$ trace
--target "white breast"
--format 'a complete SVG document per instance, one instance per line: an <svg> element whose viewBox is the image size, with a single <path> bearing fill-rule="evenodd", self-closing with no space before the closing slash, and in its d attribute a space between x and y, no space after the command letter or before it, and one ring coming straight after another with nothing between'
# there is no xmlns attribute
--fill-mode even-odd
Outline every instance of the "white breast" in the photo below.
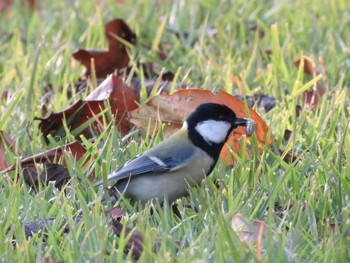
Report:
<svg viewBox="0 0 350 263"><path fill-rule="evenodd" d="M216 143L223 143L231 126L230 122L222 121L211 120L207 120L205 121L200 122L196 125L195 129L209 144Z"/></svg>

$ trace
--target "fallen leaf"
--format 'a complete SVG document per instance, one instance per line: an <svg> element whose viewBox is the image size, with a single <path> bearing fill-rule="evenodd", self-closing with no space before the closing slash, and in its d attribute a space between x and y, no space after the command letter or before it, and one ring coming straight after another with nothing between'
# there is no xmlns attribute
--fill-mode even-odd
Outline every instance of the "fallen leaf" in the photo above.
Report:
<svg viewBox="0 0 350 263"><path fill-rule="evenodd" d="M78 141L74 141L74 142L61 146L51 149L46 151L26 158L21 160L20 163L22 166L27 166L34 165L34 163L49 163L58 162L64 155L64 153L70 153L76 160L80 160L85 154L86 150Z"/></svg>
<svg viewBox="0 0 350 263"><path fill-rule="evenodd" d="M240 214L234 214L231 221L231 226L234 231L235 231L242 242L245 242L251 245L257 243L260 239L260 250L261 248L261 241L262 237L266 234L266 231L268 227L265 222L257 220L252 221Z"/></svg>
<svg viewBox="0 0 350 263"><path fill-rule="evenodd" d="M13 4L13 0L0 0L0 13L3 12L7 11L12 5ZM32 9L34 8L36 4L36 0L26 0L25 2L27 3L28 7Z"/></svg>
<svg viewBox="0 0 350 263"><path fill-rule="evenodd" d="M119 70L128 66L130 60L126 46L115 37L117 36L128 42L132 44L136 44L136 36L131 30L127 24L121 19L114 19L108 23L105 27L105 33L108 40L108 50L86 49L80 49L72 54L73 58L74 58L86 67L85 76L90 76L94 67L96 74L96 78L104 78L108 75L113 73L117 69Z"/></svg>
<svg viewBox="0 0 350 263"><path fill-rule="evenodd" d="M62 261L54 259L47 257L46 257L40 262L43 263L65 263L65 261Z"/></svg>
<svg viewBox="0 0 350 263"><path fill-rule="evenodd" d="M49 181L56 181L55 185L59 190L67 183L70 178L68 171L63 165L53 163L54 161L58 161L62 156L64 151L71 151L77 160L81 158L86 152L85 148L78 142L73 142L63 147L59 147L30 157L18 146L18 152L25 158L20 161L25 182L29 185L37 189L40 181L46 185ZM6 156L6 152L4 147L8 147L14 153L14 143L8 135L1 131L0 132L0 163L3 174L7 176L7 172L14 170L16 166L11 166ZM44 164L44 170L39 177L35 164ZM90 178L93 179L93 173ZM88 159L85 163L87 163Z"/></svg>
<svg viewBox="0 0 350 263"><path fill-rule="evenodd" d="M291 208L292 208L294 204L292 203L288 203L287 205L283 206L278 202L275 202L274 207L274 212L278 217L283 218L283 215L284 217L285 213L288 213Z"/></svg>
<svg viewBox="0 0 350 263"><path fill-rule="evenodd" d="M265 33L263 29L263 28L260 27L252 21L249 21L245 22L249 25L250 24L249 30L252 30L250 31L256 32L259 37L259 38L263 38L265 37Z"/></svg>
<svg viewBox="0 0 350 263"><path fill-rule="evenodd" d="M71 153L76 160L80 160L84 155L86 153L86 149L77 141L58 147L49 150L32 156L27 157L19 161L21 166L24 171L24 176L27 176L24 181L32 183L36 182L39 178L43 178L47 175L47 179L49 178L53 178L53 180L56 180L57 187L61 187L65 179L70 175L64 174L64 170L54 165L62 159L65 153ZM50 174L42 174L42 177L38 177L37 173L36 164L42 164L49 168ZM5 174L15 169L15 165L7 168L2 172ZM84 163L83 166L88 164L90 160L89 156ZM92 173L89 178L90 180L94 180L94 173ZM61 175L57 174L57 171L61 171L63 173ZM34 175L34 179L30 179L30 175ZM65 165L65 162L63 158L63 165ZM57 182L57 178L59 179ZM31 186L34 184L30 184Z"/></svg>
<svg viewBox="0 0 350 263"><path fill-rule="evenodd" d="M129 236L127 241L126 248L127 251L131 251L134 259L138 260L141 256L143 252L144 241L143 240L143 235L138 231L129 227L125 226L125 231L124 235L125 237ZM120 237L123 231L124 224L120 222L123 215L122 209L118 207L115 207L105 212L105 213L111 220L111 226L113 231L116 236ZM161 249L162 239L158 237L155 241L154 246L155 251ZM178 240L171 240L175 245L180 246L182 243Z"/></svg>
<svg viewBox="0 0 350 263"><path fill-rule="evenodd" d="M295 113L297 117L299 117L301 113L302 109L302 107L300 105L296 105L295 109Z"/></svg>
<svg viewBox="0 0 350 263"><path fill-rule="evenodd" d="M320 81L318 81L314 83L312 91L306 91L303 93L304 97L305 104L310 108L312 109L313 108L317 105L319 101L319 97L321 97L325 92L324 88L323 88L319 82ZM294 62L293 61L293 65L296 67L300 67L300 65L303 65L304 72L309 75L311 75L314 79L317 75L316 66L314 62L311 58L306 56L302 56L301 58Z"/></svg>
<svg viewBox="0 0 350 263"><path fill-rule="evenodd" d="M322 86L316 83L315 87L317 87L312 91L308 91L304 92L304 99L306 104L309 108L313 108L317 105L319 101L319 97L323 95L325 91L324 90Z"/></svg>
<svg viewBox="0 0 350 263"><path fill-rule="evenodd" d="M294 163L295 165L296 161L297 161L301 159L301 156L297 154L292 151L285 152L284 150L278 149L278 151L281 157L282 155L283 157L283 161L290 164Z"/></svg>
<svg viewBox="0 0 350 263"><path fill-rule="evenodd" d="M114 113L115 123L124 135L130 131L130 124L126 118L127 112L137 108L137 103L139 99L135 91L124 84L120 78L114 75L111 75L100 84L99 87L88 96L85 101L80 100L63 111L55 113L51 113L47 118L40 118L36 117L35 120L40 120L39 128L43 132L45 139L50 133L53 137L57 136L61 138L65 136L63 126L63 121L66 120L67 126L72 131L76 129L86 122L93 118L94 122L91 127L98 125L100 129L103 129L100 120L99 114L106 109L107 104L110 104L112 115ZM89 126L75 136L83 134L87 137L91 136Z"/></svg>
<svg viewBox="0 0 350 263"><path fill-rule="evenodd" d="M122 218L123 214L124 214L122 209L118 207L114 207L110 209L105 211L106 216L107 216L115 220L120 220Z"/></svg>
<svg viewBox="0 0 350 263"><path fill-rule="evenodd" d="M12 4L12 0L1 0L0 3L0 12L4 12L10 8Z"/></svg>
<svg viewBox="0 0 350 263"><path fill-rule="evenodd" d="M10 164L10 162L9 162L6 149L7 149L15 155L16 155L15 150L15 142L11 139L9 135L7 135L4 131L0 130L0 166L1 170L3 170L7 168ZM20 154L25 157L28 155L23 151L24 150L20 147L17 148L19 154Z"/></svg>
<svg viewBox="0 0 350 263"><path fill-rule="evenodd" d="M129 236L128 240L127 241L126 248L127 250L132 252L132 254L133 258L137 260L141 257L143 250L143 238L142 234L138 231L126 226L125 227L125 234L124 232L125 237ZM107 216L111 219L110 223L113 231L116 236L120 237L123 231L124 226L120 221L123 215L123 211L120 207L115 207L105 212L106 216Z"/></svg>
<svg viewBox="0 0 350 263"><path fill-rule="evenodd" d="M125 227L125 236L131 235L130 236L126 245L127 250L132 252L132 255L135 260L137 260L141 257L143 250L143 237L141 233L140 232L129 227ZM124 225L117 220L112 218L111 222L111 226L114 233L116 236L120 237L122 233Z"/></svg>
<svg viewBox="0 0 350 263"><path fill-rule="evenodd" d="M291 138L292 134L293 134L291 130L287 129L285 129L283 137L286 142Z"/></svg>
<svg viewBox="0 0 350 263"><path fill-rule="evenodd" d="M44 170L38 177L38 173L35 169L34 171L32 167L24 167L23 172L23 176L26 183L28 185L32 187L37 190L39 187L40 182L44 185L48 185L49 182L51 182L55 181L55 187L59 189L60 190L67 184L70 179L71 178L67 168L64 166L60 164L50 163L44 163Z"/></svg>
<svg viewBox="0 0 350 263"><path fill-rule="evenodd" d="M175 74L171 72L167 72L163 74L162 73L162 77L161 75L163 81L169 81L167 82L173 81L173 80L175 76Z"/></svg>
<svg viewBox="0 0 350 263"><path fill-rule="evenodd" d="M171 95L163 94L153 97L146 103L130 113L131 117L130 121L138 127L145 129L150 126L151 130L155 131L158 127L159 121L164 122L163 133L167 136L171 134L176 130L181 128L182 124L186 117L196 109L201 103L210 102L224 104L231 108L239 118L244 118L248 117L245 111L244 103L235 97L223 91L215 94L208 90L192 89L190 90L181 90L177 91ZM228 154L231 150L239 154L242 137L246 132L245 127L240 127L235 129L233 135L229 137L227 144L231 148L224 147L221 153L221 158L229 164L233 164L233 159L231 155ZM256 136L261 144L272 143L272 138L266 140L268 133L268 127L258 114L253 109L249 109L249 118L253 119L256 123Z"/></svg>
<svg viewBox="0 0 350 263"><path fill-rule="evenodd" d="M348 229L348 225L350 224L350 216L345 220L347 221L333 221L331 222L329 218L325 218L321 221L318 222L317 227L318 230L321 230L322 234L320 235L323 237L325 237L330 234L329 233L333 234L333 233L338 230L345 232L344 229ZM348 237L350 237L349 231L348 233Z"/></svg>

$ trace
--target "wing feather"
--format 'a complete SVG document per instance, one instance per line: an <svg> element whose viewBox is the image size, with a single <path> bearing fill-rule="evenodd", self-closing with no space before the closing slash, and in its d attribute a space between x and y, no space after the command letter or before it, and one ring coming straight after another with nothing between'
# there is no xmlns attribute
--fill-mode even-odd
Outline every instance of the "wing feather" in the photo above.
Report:
<svg viewBox="0 0 350 263"><path fill-rule="evenodd" d="M123 179L139 175L152 174L156 175L161 173L175 171L183 167L189 163L194 153L193 147L188 147L186 148L174 146L168 154L168 151L163 152L161 148L156 151L146 152L132 159L119 168L113 172L108 176L108 181L109 183ZM103 184L103 180L101 180L96 183L92 186L98 186Z"/></svg>

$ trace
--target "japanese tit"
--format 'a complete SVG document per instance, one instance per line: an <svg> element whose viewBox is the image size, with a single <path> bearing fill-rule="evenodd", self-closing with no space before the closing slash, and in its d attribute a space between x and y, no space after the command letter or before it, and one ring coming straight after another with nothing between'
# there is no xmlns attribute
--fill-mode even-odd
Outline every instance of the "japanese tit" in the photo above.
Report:
<svg viewBox="0 0 350 263"><path fill-rule="evenodd" d="M197 186L206 176L210 174L218 160L221 151L231 132L239 126L246 126L250 127L255 124L252 120L248 119L237 118L234 112L228 106L212 103L206 103L200 105L187 119L184 123L182 128L171 136L152 148L135 157L113 172L108 177L108 183L116 182L110 189L111 198L115 197L118 198L122 195L126 198L130 198L131 201L145 203L148 201L157 199L161 204L165 201L170 203L188 193L188 186ZM102 180L93 185L98 186L103 184ZM254 130L254 127L249 129Z"/></svg>

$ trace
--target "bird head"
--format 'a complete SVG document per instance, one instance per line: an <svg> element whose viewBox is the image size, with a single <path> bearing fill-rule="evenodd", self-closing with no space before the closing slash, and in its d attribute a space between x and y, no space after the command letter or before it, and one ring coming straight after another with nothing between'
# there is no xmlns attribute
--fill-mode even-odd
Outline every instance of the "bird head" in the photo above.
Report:
<svg viewBox="0 0 350 263"><path fill-rule="evenodd" d="M207 152L216 162L223 146L227 140L231 132L236 128L240 126L246 126L250 119L237 118L236 114L228 107L225 105L213 103L204 103L199 106L187 119L184 125L187 126L189 137L192 142L198 147Z"/></svg>

